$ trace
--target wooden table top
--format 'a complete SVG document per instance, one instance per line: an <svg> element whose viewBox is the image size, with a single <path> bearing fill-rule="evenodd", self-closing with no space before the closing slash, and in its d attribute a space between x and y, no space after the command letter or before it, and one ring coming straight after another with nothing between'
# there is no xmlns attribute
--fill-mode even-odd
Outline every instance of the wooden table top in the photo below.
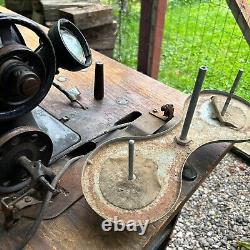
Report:
<svg viewBox="0 0 250 250"><path fill-rule="evenodd" d="M76 86L80 89L82 95L81 102L89 107L88 111L79 110L80 116L79 122L83 128L81 136L86 136L86 140L90 137L94 137L96 132L102 128L106 128L127 114L133 111L138 111L142 113L147 113L154 108L158 108L167 103L174 104L176 117L180 114L185 100L187 96L183 93L179 91L125 66L97 52L93 51L93 65L85 71L74 73L65 70L61 70L59 76L64 76L68 80L63 84L67 89ZM102 219L96 215L94 211L89 207L84 198L82 198L61 215L54 219L44 221L26 249L29 249L110 249L137 249L148 248L160 232L164 230L170 221L181 208L185 202L200 184L218 161L218 159L208 160L216 151L220 160L229 149L229 144L210 149L206 149L206 159L200 162L199 171L200 176L196 183L187 183L183 185L184 191L173 211L172 217L164 218L150 225L145 235L140 237L137 233L125 232L104 232L101 228L101 223ZM41 106L58 119L60 119L62 114L59 110L63 107L66 116L74 117L76 110L68 105L67 99L55 88L51 88L50 92L42 103ZM100 102L94 101L94 66L97 61L103 62L105 71L105 98ZM22 33L27 43L30 47L34 47L38 44L38 40L34 36L34 34L26 29L21 28ZM72 123L66 124L74 130L76 121L72 118ZM123 105L117 104L117 100L126 100L127 105ZM0 7L0 12L9 12L6 8ZM207 167L202 169L202 164ZM93 109L95 114L90 117L93 113ZM3 249L8 248L6 245Z"/></svg>

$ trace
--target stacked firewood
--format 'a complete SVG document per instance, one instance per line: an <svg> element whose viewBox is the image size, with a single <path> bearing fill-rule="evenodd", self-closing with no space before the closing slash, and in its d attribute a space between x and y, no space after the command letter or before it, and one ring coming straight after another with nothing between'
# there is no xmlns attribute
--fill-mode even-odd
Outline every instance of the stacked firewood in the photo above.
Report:
<svg viewBox="0 0 250 250"><path fill-rule="evenodd" d="M63 17L73 22L82 32L86 38L91 48L101 52L110 57L112 57L116 38L117 23L113 20L112 9L110 6L105 6L101 4L92 4L84 6L78 6L66 8L60 10L60 17Z"/></svg>
<svg viewBox="0 0 250 250"><path fill-rule="evenodd" d="M100 0L5 0L6 7L14 11L33 19L35 21L49 27L60 18L66 18L73 22L82 32L86 38L91 48L92 48L112 58L116 38L117 24L113 19L112 9L110 6L106 6L100 3Z"/></svg>

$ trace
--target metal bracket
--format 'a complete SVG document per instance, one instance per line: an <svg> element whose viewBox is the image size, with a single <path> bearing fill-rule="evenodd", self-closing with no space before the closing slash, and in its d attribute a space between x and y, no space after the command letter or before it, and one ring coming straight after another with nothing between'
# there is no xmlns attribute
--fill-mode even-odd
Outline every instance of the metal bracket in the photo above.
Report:
<svg viewBox="0 0 250 250"><path fill-rule="evenodd" d="M165 122L167 122L171 120L174 116L174 106L171 104L166 104L161 107L161 111L157 110L159 109L154 109L151 111L149 113L154 116L164 121ZM162 113L163 111L163 115Z"/></svg>
<svg viewBox="0 0 250 250"><path fill-rule="evenodd" d="M21 217L20 210L28 206L40 203L42 202L31 196L35 191L35 189L31 188L24 192L19 192L19 194L14 194L11 196L7 196L2 198L1 201L1 205L3 213L5 218L4 225L5 228L8 229L12 228L19 220Z"/></svg>

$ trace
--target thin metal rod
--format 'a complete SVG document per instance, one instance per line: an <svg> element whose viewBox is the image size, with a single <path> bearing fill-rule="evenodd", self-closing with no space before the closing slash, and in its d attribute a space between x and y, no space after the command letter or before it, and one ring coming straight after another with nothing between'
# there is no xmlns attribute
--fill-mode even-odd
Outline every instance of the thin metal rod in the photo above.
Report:
<svg viewBox="0 0 250 250"><path fill-rule="evenodd" d="M135 144L134 140L129 140L129 144L128 142L129 148L129 155L128 170L128 180L133 180L134 176L133 177L134 163L134 159L135 151L134 144Z"/></svg>
<svg viewBox="0 0 250 250"><path fill-rule="evenodd" d="M234 82L230 91L230 93L226 100L226 101L221 112L221 116L224 116L228 107L233 96L235 92L240 80L243 73L243 70L241 69L240 68Z"/></svg>
<svg viewBox="0 0 250 250"><path fill-rule="evenodd" d="M203 66L202 65L199 69L198 75L196 80L194 88L189 105L185 120L183 126L182 131L180 137L181 140L185 141L187 138L188 133L192 120L194 113L198 100L199 96L205 77L207 71L207 67Z"/></svg>

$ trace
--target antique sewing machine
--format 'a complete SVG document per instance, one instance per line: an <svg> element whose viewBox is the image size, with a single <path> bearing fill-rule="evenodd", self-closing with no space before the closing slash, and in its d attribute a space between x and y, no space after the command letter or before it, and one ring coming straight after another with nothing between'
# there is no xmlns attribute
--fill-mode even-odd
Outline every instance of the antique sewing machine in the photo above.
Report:
<svg viewBox="0 0 250 250"><path fill-rule="evenodd" d="M0 13L0 182L0 194L1 200L0 221L1 225L0 242L1 249L19 249L24 247L33 237L43 219L48 221L49 232L45 233L47 238L52 240L54 230L61 230L58 238L71 231L63 223L53 227L55 217L61 218L68 211L73 213L75 204L84 204L83 207L78 207L74 223L86 223L79 226L79 232L71 235L73 241L83 244L86 240L84 235L98 235L98 244L105 244L100 226L102 218L114 222L114 218L118 218L125 224L131 221L154 224L157 229L157 234L161 231L165 233L164 227L173 223L181 207L234 143L250 140L250 104L233 94L242 74L240 70L230 93L215 91L201 91L207 68L200 67L192 96L184 99L179 93L174 95L187 101L181 105L170 103L167 96L164 103L149 101L146 92L133 90L128 82L127 89L108 83L104 94L104 77L103 64L98 61L95 65L95 73L85 77L92 62L92 55L86 40L79 30L69 20L61 19L48 31L48 36L36 23L20 16ZM150 244L138 241L138 236L129 234L115 235L110 233L113 242L125 241L129 245L129 241L156 249L162 244L163 238L154 237ZM38 47L32 50L28 47L22 34L23 30L20 26L28 28L39 38ZM62 75L61 69L74 72L68 75L81 74L75 82L78 86L73 88L67 77ZM37 239L30 243L34 246L44 245L44 240ZM110 69L116 81L119 72ZM60 245L69 247L70 238ZM155 84L155 93L162 88ZM80 234L83 238L76 240L75 236ZM94 237L88 247L94 246ZM84 231L89 225L88 234ZM111 97L108 92L114 90ZM93 78L90 84L87 79ZM52 241L49 245L58 244ZM148 77L145 81L151 81Z"/></svg>

